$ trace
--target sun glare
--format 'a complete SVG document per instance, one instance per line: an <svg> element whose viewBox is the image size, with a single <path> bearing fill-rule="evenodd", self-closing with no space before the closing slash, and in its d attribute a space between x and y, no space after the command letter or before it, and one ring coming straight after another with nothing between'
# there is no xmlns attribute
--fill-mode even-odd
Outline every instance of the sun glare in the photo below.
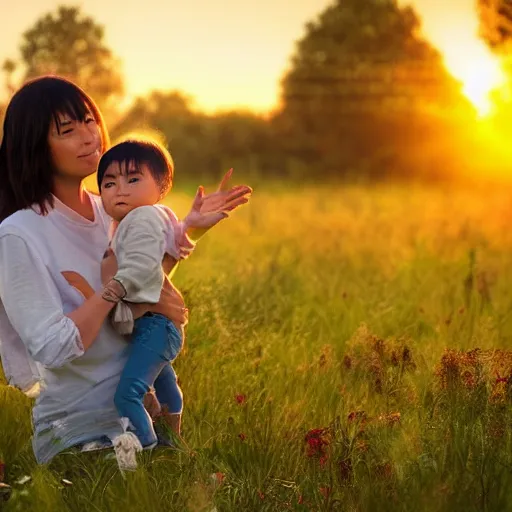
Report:
<svg viewBox="0 0 512 512"><path fill-rule="evenodd" d="M501 66L499 58L492 53L482 40L478 38L475 31L460 26L458 34L453 34L453 38L446 42L440 49L444 57L446 67L451 74L462 83L462 91L475 107L480 117L484 117L492 113L493 106L491 94L505 84L505 75Z"/></svg>

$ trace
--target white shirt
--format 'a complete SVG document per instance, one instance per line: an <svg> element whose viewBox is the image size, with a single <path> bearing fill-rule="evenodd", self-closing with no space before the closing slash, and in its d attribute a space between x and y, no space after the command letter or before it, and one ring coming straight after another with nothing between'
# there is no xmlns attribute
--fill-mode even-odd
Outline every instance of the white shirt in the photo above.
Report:
<svg viewBox="0 0 512 512"><path fill-rule="evenodd" d="M104 323L93 345L84 353L79 332L74 322L64 315L80 306L84 300L81 294L67 283L61 273L66 270L80 273L96 291L101 288L100 263L109 241L108 232L110 220L104 211L99 197L89 194L94 208L94 221L88 221L55 198L55 208L44 217L29 209L16 212L0 224L0 353L5 374L9 383L27 391L39 384L41 388L32 412L34 429L33 446L38 463L45 463L65 448L105 435L111 439L125 431L112 401L120 375L127 358L127 343L108 322Z"/></svg>
<svg viewBox="0 0 512 512"><path fill-rule="evenodd" d="M141 303L157 303L160 297L164 276L162 268L162 261L166 252L177 260L183 259L191 252L195 245L186 235L184 226L170 208L161 205L143 206L136 208L126 215L120 223L113 237L111 244L112 249L117 258L118 270L115 277L124 287L127 293L125 299L130 302Z"/></svg>
<svg viewBox="0 0 512 512"><path fill-rule="evenodd" d="M167 253L177 260L187 258L196 245L186 234L186 228L183 222L179 222L177 217L171 209L163 205L153 205L135 208L124 217L117 228L111 242L111 247L117 259L118 271L114 277L121 283L127 292L124 300L135 303L157 303L160 298L164 277L162 266L163 257ZM129 309L122 302L117 304L113 316L113 324L117 331L123 334L130 334L133 329L133 318Z"/></svg>

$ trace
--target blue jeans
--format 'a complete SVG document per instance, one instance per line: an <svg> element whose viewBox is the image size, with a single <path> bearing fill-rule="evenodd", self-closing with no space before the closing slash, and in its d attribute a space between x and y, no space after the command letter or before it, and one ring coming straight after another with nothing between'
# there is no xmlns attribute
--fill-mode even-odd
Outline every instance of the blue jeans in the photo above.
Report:
<svg viewBox="0 0 512 512"><path fill-rule="evenodd" d="M170 363L176 358L182 347L183 341L182 333L172 322L162 315L149 313L135 321L130 350L130 355L121 375L119 384L114 397L114 403L121 417L128 417L143 447L153 445L157 442L152 420L143 405L143 398L153 384L157 397L162 406L167 408L170 413L181 413L183 404L182 394L177 382L176 374Z"/></svg>

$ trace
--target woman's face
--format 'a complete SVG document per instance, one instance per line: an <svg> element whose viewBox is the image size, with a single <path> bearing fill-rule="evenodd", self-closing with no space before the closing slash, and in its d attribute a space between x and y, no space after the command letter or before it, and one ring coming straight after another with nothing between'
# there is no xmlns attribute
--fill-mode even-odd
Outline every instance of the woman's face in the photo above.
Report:
<svg viewBox="0 0 512 512"><path fill-rule="evenodd" d="M88 113L83 122L74 120L65 114L59 115L58 127L53 119L48 134L48 142L52 160L57 177L81 180L95 172L101 155L102 140L99 128L92 114Z"/></svg>

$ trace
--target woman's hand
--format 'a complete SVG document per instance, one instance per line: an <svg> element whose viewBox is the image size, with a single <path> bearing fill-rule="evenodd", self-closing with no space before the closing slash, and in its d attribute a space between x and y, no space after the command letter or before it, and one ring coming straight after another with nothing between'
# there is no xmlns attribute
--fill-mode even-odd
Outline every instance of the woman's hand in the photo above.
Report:
<svg viewBox="0 0 512 512"><path fill-rule="evenodd" d="M93 296L95 292L86 279L81 275L73 271L62 271L61 274L65 278L69 285L73 287L82 294L85 299L89 299Z"/></svg>
<svg viewBox="0 0 512 512"><path fill-rule="evenodd" d="M252 189L248 186L244 185L229 187L229 183L234 169L230 169L222 179L217 191L209 194L204 195L204 189L201 185L197 191L190 213L184 219L187 234L191 239L196 240L219 222L228 217L229 213L244 204L248 202L252 193Z"/></svg>
<svg viewBox="0 0 512 512"><path fill-rule="evenodd" d="M157 313L164 316L173 322L179 330L188 323L188 310L185 305L182 295L174 286L169 279L165 276L159 302L156 304L139 304L129 303L134 318L138 318L147 312Z"/></svg>
<svg viewBox="0 0 512 512"><path fill-rule="evenodd" d="M166 276L165 277L159 302L157 304L135 303L125 302L131 310L134 319L141 317L147 312L159 313L166 317L174 323L179 330L188 323L188 313L182 295ZM108 282L114 277L117 272L118 267L116 257L112 250L108 249L105 254L101 264L101 279L104 284ZM94 291L83 277L73 272L62 272L63 275L71 286L73 286L87 298L89 294L94 294ZM165 255L163 262L164 272L170 271L177 262L172 257Z"/></svg>
<svg viewBox="0 0 512 512"><path fill-rule="evenodd" d="M101 264L101 281L104 286L115 276L118 270L118 266L116 257L112 249L109 247L105 252Z"/></svg>

